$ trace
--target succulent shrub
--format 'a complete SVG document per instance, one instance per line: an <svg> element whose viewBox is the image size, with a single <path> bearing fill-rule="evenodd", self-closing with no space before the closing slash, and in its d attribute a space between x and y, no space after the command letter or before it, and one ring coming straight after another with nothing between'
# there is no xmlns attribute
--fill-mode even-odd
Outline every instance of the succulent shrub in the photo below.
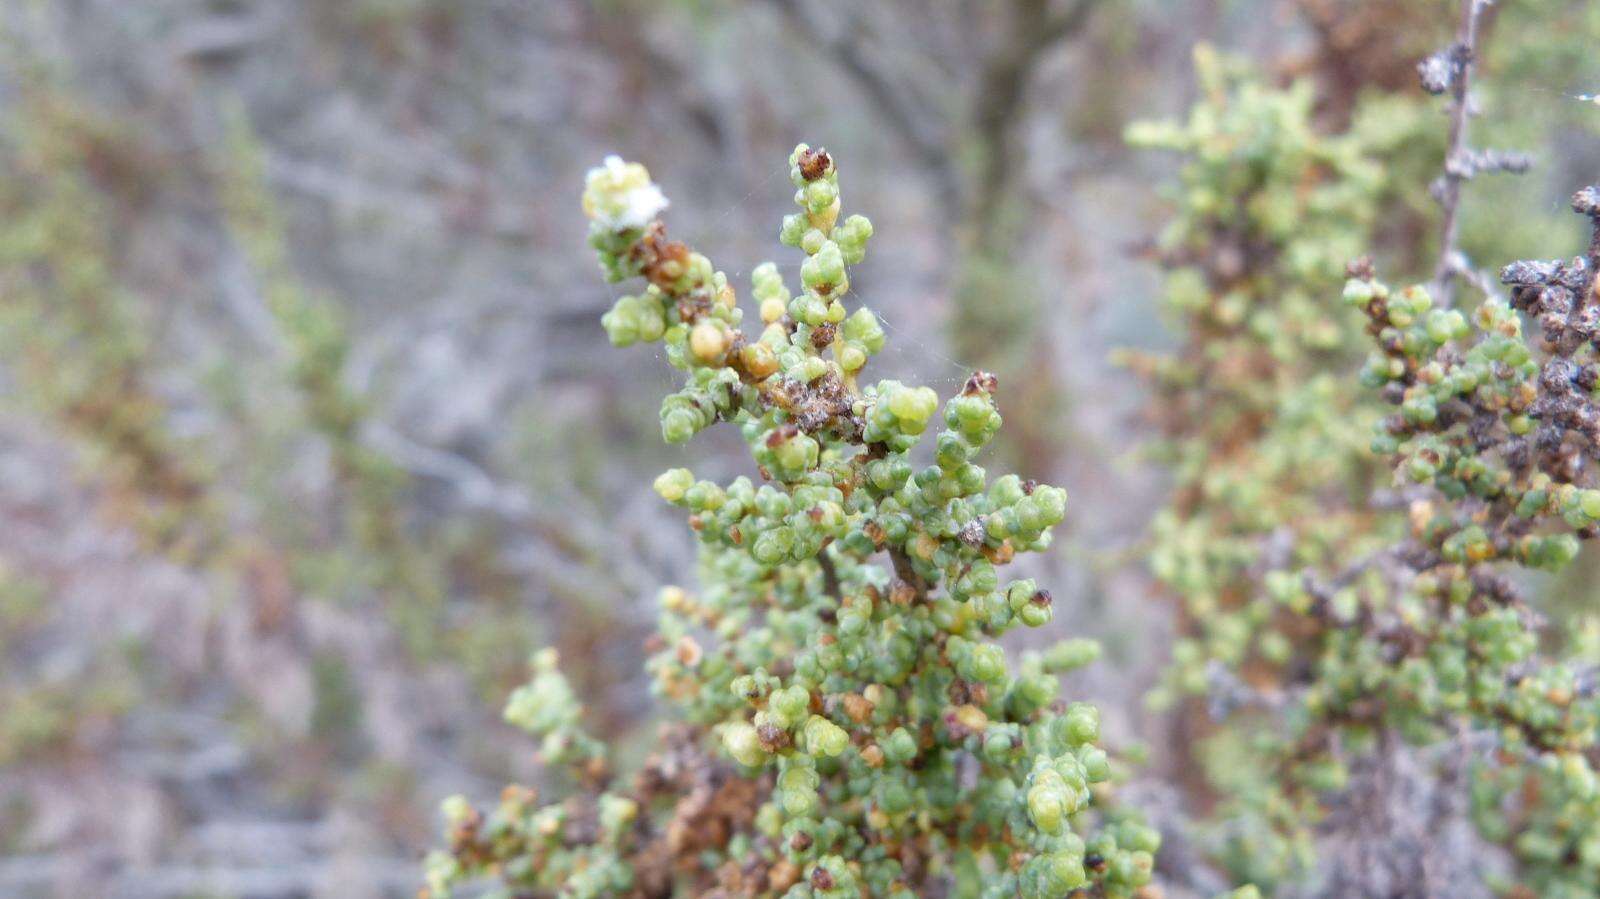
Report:
<svg viewBox="0 0 1600 899"><path fill-rule="evenodd" d="M1472 312L1439 307L1425 287L1392 292L1373 278L1371 263L1354 264L1344 295L1355 316L1331 301L1345 263L1379 240L1374 224L1390 199L1375 162L1390 159L1396 121L1391 101L1375 116L1358 109L1348 134L1316 135L1305 88L1265 91L1201 51L1202 100L1185 125L1137 126L1133 141L1188 153L1176 217L1158 248L1168 270L1165 299L1184 337L1177 354L1134 359L1152 381L1168 440L1162 448L1176 475L1174 499L1153 526L1151 569L1181 600L1183 633L1159 701L1202 698L1204 717L1191 699L1186 727L1205 736L1213 847L1234 878L1266 889L1310 887L1319 865L1317 838L1347 787L1354 764L1389 753L1400 740L1478 759L1469 787L1481 833L1511 849L1517 871L1497 887L1547 895L1592 895L1598 889L1591 762L1596 710L1586 669L1561 662L1561 642L1528 603L1516 569L1559 570L1595 530L1583 503L1600 513L1586 458L1592 447L1587 392L1593 388L1594 260L1513 264L1502 276L1514 289L1510 303L1490 298ZM1375 348L1360 377L1373 390L1362 394L1341 374L1362 345ZM1525 339L1520 313L1537 321L1543 341ZM1594 193L1583 192L1573 206L1590 215ZM1442 767L1433 772L1440 790L1456 790Z"/></svg>
<svg viewBox="0 0 1600 899"><path fill-rule="evenodd" d="M1195 54L1203 98L1186 121L1135 124L1128 135L1135 146L1173 150L1184 155L1173 214L1154 251L1166 271L1161 302L1183 341L1176 353L1128 354L1127 360L1152 386L1151 410L1166 439L1152 450L1174 473L1174 502L1154 520L1151 569L1182 598L1190 634L1179 644L1169 692L1204 694L1210 659L1265 677L1289 661L1290 642L1271 628L1278 605L1258 589L1263 569L1318 563L1345 548L1347 535L1367 528L1345 512L1371 485L1373 470L1359 400L1341 384L1340 365L1357 357L1360 317L1329 315L1326 295L1341 283L1345 263L1368 245L1382 185L1382 170L1360 135L1323 136L1312 128L1313 95L1304 81L1282 90L1263 86L1248 66L1202 47ZM1281 547L1264 546L1264 538L1276 534Z"/></svg>
<svg viewBox="0 0 1600 899"><path fill-rule="evenodd" d="M735 427L749 446L755 473L721 484L675 468L654 481L661 498L684 509L700 542L699 589L665 588L648 668L671 720L662 745L629 783L609 773L605 746L583 732L577 698L547 652L534 657L535 677L508 704L506 717L541 738L544 759L571 768L579 791L545 803L529 788L513 787L485 814L458 798L446 803L448 848L431 855L427 870L434 895L477 876L492 877L506 895L625 896L917 897L941 884L969 896L1130 895L1149 880L1158 834L1107 805L1111 770L1094 707L1061 699L1057 674L1095 658L1094 644L1073 639L1010 663L997 639L1010 629L1050 623L1051 594L1029 579L1007 579L1001 571L1017 554L1045 550L1067 507L1064 491L1010 474L992 478L975 460L1000 428L994 376L978 371L942 407L933 389L889 380L866 383L863 368L886 340L878 318L867 308L848 309L849 266L862 260L873 228L864 216L841 217L838 172L828 152L801 144L789 159L798 211L783 220L779 239L805 253L795 291L770 262L752 271L759 330L747 334L733 284L702 255L669 238L658 217L668 202L642 166L612 158L589 174L583 198L592 244L610 281L643 278L642 290L619 299L601 321L616 346L658 342L686 382L660 406L663 439L678 444L719 423Z"/></svg>
<svg viewBox="0 0 1600 899"><path fill-rule="evenodd" d="M1516 262L1501 271L1510 299L1491 296L1470 313L1436 307L1422 286L1394 292L1363 271L1346 289L1346 298L1366 313L1377 346L1362 375L1399 409L1381 423L1373 448L1392 457L1400 479L1417 487L1407 510L1411 537L1389 553L1402 576L1387 615L1374 615L1343 632L1345 666L1329 675L1323 699L1329 710L1357 720L1387 720L1417 738L1437 737L1441 714L1464 715L1492 737L1493 754L1473 784L1477 818L1486 834L1506 840L1519 862L1519 887L1539 896L1591 896L1600 886L1600 849L1594 769L1600 714L1591 665L1546 658L1540 643L1541 617L1510 573L1518 568L1558 570L1576 558L1581 544L1600 532L1600 484L1593 465L1600 448L1600 362L1600 304L1595 273L1600 265L1600 187L1576 193L1571 207L1590 219L1595 238L1584 253L1569 260ZM1374 666L1353 650L1364 644L1382 653ZM1379 702L1369 695L1381 676ZM1573 646L1592 650L1592 639Z"/></svg>
<svg viewBox="0 0 1600 899"><path fill-rule="evenodd" d="M1363 320L1329 300L1343 279L1345 262L1370 246L1387 185L1380 162L1390 149L1388 129L1360 129L1330 136L1316 131L1311 83L1269 88L1249 66L1202 46L1194 53L1201 97L1184 122L1139 122L1128 131L1131 144L1182 154L1171 217L1153 250L1165 270L1161 305L1180 341L1172 352L1127 354L1127 363L1149 383L1151 415L1163 438L1150 449L1172 476L1172 498L1151 522L1149 568L1179 604L1179 632L1168 673L1151 698L1160 706L1178 704L1179 745L1191 744L1201 763L1200 798L1219 802L1216 851L1236 878L1266 886L1296 876L1310 864L1309 810L1284 801L1270 769L1251 763L1254 743L1278 710L1239 699L1280 690L1304 678L1322 632L1305 620L1310 601L1297 586L1303 570L1323 568L1381 547L1388 536L1365 501L1387 474L1367 446L1377 403L1352 388L1346 372L1360 359Z"/></svg>

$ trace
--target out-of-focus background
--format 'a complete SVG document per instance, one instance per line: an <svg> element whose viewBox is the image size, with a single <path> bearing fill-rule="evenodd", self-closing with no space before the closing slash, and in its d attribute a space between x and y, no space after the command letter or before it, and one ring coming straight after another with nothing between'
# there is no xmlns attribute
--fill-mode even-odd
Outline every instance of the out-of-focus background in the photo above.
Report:
<svg viewBox="0 0 1600 899"><path fill-rule="evenodd" d="M737 441L710 433L684 450L661 445L654 410L674 375L653 350L612 351L597 320L619 292L598 277L577 205L584 171L611 152L645 163L671 197L670 225L743 286L759 261L798 262L775 238L790 199L786 157L798 140L825 145L839 161L846 211L869 214L879 236L851 282L889 326L877 372L951 389L977 366L999 372L1009 441L998 451L1025 475L1064 484L1072 497L1069 530L1043 565L1059 610L1047 639L1079 631L1106 641L1107 657L1068 685L1104 710L1113 740L1150 747L1148 802L1160 806L1165 721L1143 710L1172 618L1140 569L1143 532L1166 482L1137 452L1148 436L1139 385L1112 361L1114 348L1163 346L1156 273L1140 250L1160 228L1174 160L1123 146L1129 121L1180 115L1195 97L1190 50L1200 41L1256 61L1268 80L1310 79L1321 126L1335 131L1373 94L1423 103L1413 64L1450 39L1457 4L1441 0L433 0L0 0L0 896L408 896L445 795L492 796L507 779L540 780L531 745L498 719L533 647L558 646L600 733L637 754L656 723L640 660L657 587L693 578L690 532L648 488L656 472L694 456L697 473L726 479L749 463ZM1481 132L1536 156L1538 168L1518 184L1469 186L1465 245L1483 265L1577 244L1562 199L1600 173L1597 43L1600 24L1584 2L1503 2L1491 14Z"/></svg>

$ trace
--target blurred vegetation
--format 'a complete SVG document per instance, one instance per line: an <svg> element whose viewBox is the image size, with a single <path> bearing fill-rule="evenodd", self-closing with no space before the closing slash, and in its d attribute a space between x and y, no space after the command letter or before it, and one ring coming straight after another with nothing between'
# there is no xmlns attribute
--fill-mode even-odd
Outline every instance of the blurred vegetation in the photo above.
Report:
<svg viewBox="0 0 1600 899"><path fill-rule="evenodd" d="M984 464L1064 483L1078 510L1055 546L1026 569L1057 584L1055 608L1107 643L1106 659L1072 674L1066 688L1099 706L1113 757L1149 757L1128 791L1166 838L1156 877L1168 896L1204 896L1247 879L1290 896L1311 850L1341 862L1355 825L1333 813L1295 831L1306 810L1267 789L1246 739L1271 712L1218 717L1216 703L1301 679L1323 635L1286 627L1274 590L1288 568L1332 567L1407 529L1388 509L1408 498L1366 444L1382 397L1349 389L1370 340L1336 295L1349 257L1368 253L1388 283L1427 282L1440 249L1433 183L1445 162L1447 115L1417 87L1416 62L1450 42L1461 17L1456 0L1036 0L855 3L821 0L476 4L439 0L81 4L21 0L0 10L0 892L9 895L410 895L441 795L489 799L502 782L547 779L496 712L535 646L556 645L593 733L629 762L647 756L655 723L642 664L656 587L693 572L692 538L641 484L690 457L656 445L657 358L613 358L598 320L615 296L597 287L570 209L586 168L610 151L642 159L673 193L672 226L717 259L773 256L786 189L770 163L805 136L851 160L851 198L882 230L845 300L877 309L891 346L873 365L948 393L976 366L998 373L1005 427ZM1483 176L1466 185L1458 247L1476 269L1576 252L1588 237L1566 199L1599 170L1600 8L1577 0L1502 0L1485 10L1472 129L1478 144L1530 153L1530 174ZM1594 810L1565 770L1478 765L1468 817L1500 895L1588 895ZM1592 663L1595 553L1586 549L1564 571L1510 576L1550 624L1539 649ZM708 435L695 447L696 473L723 483L748 470L738 440ZM1131 121L1182 123L1137 136L1177 154L1123 145ZM228 827L284 827L283 841Z"/></svg>

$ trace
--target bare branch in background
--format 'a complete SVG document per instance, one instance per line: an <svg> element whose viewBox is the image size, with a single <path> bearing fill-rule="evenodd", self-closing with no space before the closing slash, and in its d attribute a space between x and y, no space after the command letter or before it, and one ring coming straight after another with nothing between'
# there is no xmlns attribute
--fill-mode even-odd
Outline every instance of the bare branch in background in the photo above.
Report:
<svg viewBox="0 0 1600 899"><path fill-rule="evenodd" d="M943 189L954 189L955 175L947 138L936 123L925 120L915 111L914 84L898 80L874 61L874 54L860 41L861 31L847 27L834 34L827 33L818 23L815 10L806 7L803 0L767 0L786 20L811 43L819 47L840 66L841 70L853 80L898 136Z"/></svg>
<svg viewBox="0 0 1600 899"><path fill-rule="evenodd" d="M1078 0L1063 9L1053 10L1048 0L1020 0L1013 8L1004 42L987 54L973 105L973 129L982 145L981 158L967 204L972 205L979 233L994 234L996 229L983 226L993 221L1001 206L1010 199L1010 185L1021 169L1016 158L1015 133L1023 115L1023 96L1043 56L1056 45L1082 31L1100 0Z"/></svg>
<svg viewBox="0 0 1600 899"><path fill-rule="evenodd" d="M1078 33L1087 25L1089 18L1099 0L1079 0L1050 17L1044 24L1044 28L1038 36L1037 43L1042 46L1048 46Z"/></svg>
<svg viewBox="0 0 1600 899"><path fill-rule="evenodd" d="M707 144L725 154L731 151L734 142L733 137L715 98L697 78L695 69L664 46L651 34L649 17L638 15L613 15L586 2L576 6L583 30L592 36L592 42L611 50L617 58L637 58L643 64L650 84L670 88L661 92L661 98L680 105L687 120Z"/></svg>
<svg viewBox="0 0 1600 899"><path fill-rule="evenodd" d="M1462 184L1481 173L1505 172L1519 174L1530 168L1531 161L1526 154L1488 150L1474 150L1470 145L1470 119L1474 113L1471 95L1471 79L1478 55L1483 15L1494 0L1464 0L1461 21L1456 42L1423 60L1417 67L1421 84L1430 94L1450 94L1450 123L1443 175L1432 184L1432 190L1443 211L1439 254L1434 273L1432 292L1442 306L1453 306L1455 284L1459 275L1472 284L1483 284L1485 279L1474 276L1471 264L1458 246Z"/></svg>
<svg viewBox="0 0 1600 899"><path fill-rule="evenodd" d="M938 98L942 94L958 94L959 87L929 93L941 85L924 77L897 77L892 69L880 64L880 55L864 40L869 31L855 22L833 31L820 24L820 9L802 0L767 0L799 34L824 51L855 84L933 179L942 196L959 205L967 216L986 222L1007 201L1010 184L1019 170L1014 144L1016 129L1024 114L1024 93L1045 54L1083 31L1103 0L1078 0L1059 6L1046 0L1019 0L1005 5L1003 34L979 50L971 81L976 87L962 105L953 108ZM976 170L966 175L960 171L960 141L967 139L977 142ZM931 60L925 70L950 69L942 54L930 47L913 48Z"/></svg>

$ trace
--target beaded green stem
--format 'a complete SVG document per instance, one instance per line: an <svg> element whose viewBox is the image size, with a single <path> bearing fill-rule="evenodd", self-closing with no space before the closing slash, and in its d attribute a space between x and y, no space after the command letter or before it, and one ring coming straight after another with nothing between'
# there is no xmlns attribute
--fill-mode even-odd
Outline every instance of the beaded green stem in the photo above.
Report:
<svg viewBox="0 0 1600 899"><path fill-rule="evenodd" d="M574 764L598 795L536 809L529 791L513 790L488 818L455 799L449 806L451 849L429 860L435 893L474 875L496 875L510 892L658 896L914 897L947 883L961 896L1053 898L1081 888L1106 897L1129 896L1150 877L1158 835L1123 814L1101 812L1111 771L1093 706L1059 700L1057 673L1094 659L1094 647L1078 639L1010 666L996 638L1018 625L1037 627L1052 621L1051 596L1029 579L1004 580L1000 571L1019 553L1046 549L1067 505L1064 491L1007 474L993 479L974 461L1000 428L995 377L978 371L945 406L926 466L911 459L940 409L934 390L889 380L864 385L858 377L885 337L871 310L846 311L849 266L863 259L873 228L863 216L840 217L838 171L827 152L801 145L790 158L798 212L785 218L779 237L806 254L795 293L769 263L752 273L762 330L747 336L732 285L705 257L668 238L657 216L668 204L643 167L613 158L590 173L584 194L592 244L609 279L644 278L643 291L620 299L602 321L614 345L659 341L686 383L661 406L662 437L677 444L720 422L739 428L759 472L721 485L676 468L656 479L656 492L685 511L700 540L700 591L663 590L657 653L648 661L657 692L679 721L677 769L653 759L632 789L618 789L605 777L600 743L581 733L577 703L547 654L536 659L536 684L513 699L508 715L543 738L549 760ZM703 794L662 791L659 783L684 769L710 771ZM695 802L706 825L692 838L679 826Z"/></svg>

